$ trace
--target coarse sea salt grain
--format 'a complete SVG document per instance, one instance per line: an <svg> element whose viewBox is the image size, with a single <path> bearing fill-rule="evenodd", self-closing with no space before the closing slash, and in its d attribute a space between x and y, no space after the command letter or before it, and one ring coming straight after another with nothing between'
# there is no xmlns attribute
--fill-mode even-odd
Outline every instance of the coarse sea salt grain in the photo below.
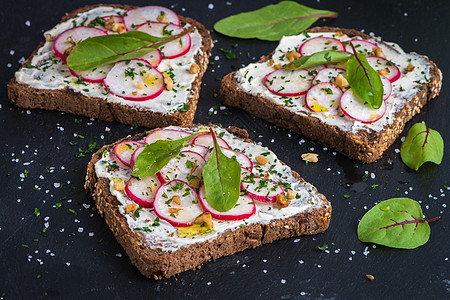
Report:
<svg viewBox="0 0 450 300"><path fill-rule="evenodd" d="M212 9L211 10L214 8L214 4L210 3L209 5L208 3L208 9Z"/></svg>
<svg viewBox="0 0 450 300"><path fill-rule="evenodd" d="M286 281L285 279L281 279L280 281L283 285L284 283L285 285Z"/></svg>

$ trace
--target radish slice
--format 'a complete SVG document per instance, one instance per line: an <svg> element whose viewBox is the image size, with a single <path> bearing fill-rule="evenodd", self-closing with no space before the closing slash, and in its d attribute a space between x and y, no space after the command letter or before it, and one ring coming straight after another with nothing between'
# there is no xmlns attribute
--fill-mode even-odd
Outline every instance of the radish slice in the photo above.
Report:
<svg viewBox="0 0 450 300"><path fill-rule="evenodd" d="M290 97L299 96L305 93L311 85L313 77L308 70L304 69L296 70L288 70L283 68L274 71L266 75L263 79L263 83L268 90L273 93L280 96L288 96Z"/></svg>
<svg viewBox="0 0 450 300"><path fill-rule="evenodd" d="M379 109L375 110L368 104L364 104L362 100L358 99L354 94L351 88L342 95L340 102L340 107L344 114L353 119L361 122L366 124L375 122L382 118L386 111L387 107L384 100Z"/></svg>
<svg viewBox="0 0 450 300"><path fill-rule="evenodd" d="M201 145L188 144L181 150L184 151L190 151L198 153L202 156L205 157L205 155L209 152L209 148L206 147Z"/></svg>
<svg viewBox="0 0 450 300"><path fill-rule="evenodd" d="M213 148L214 146L213 137L212 139L211 133L207 132L206 132L195 137L193 141L191 142L195 145L199 145L204 146L209 148ZM218 145L222 148L226 148L230 149L230 147L227 142L220 137L216 135Z"/></svg>
<svg viewBox="0 0 450 300"><path fill-rule="evenodd" d="M247 192L249 197L255 200L263 202L276 202L276 198L279 193L284 195L284 191L279 184L272 180L259 177L256 177L252 172L247 175L243 174L241 176L241 188Z"/></svg>
<svg viewBox="0 0 450 300"><path fill-rule="evenodd" d="M104 85L106 86L110 93L127 100L142 101L155 98L163 92L165 85L163 76L157 69L152 67L147 61L140 59L133 59L131 60L117 62L108 74L104 80Z"/></svg>
<svg viewBox="0 0 450 300"><path fill-rule="evenodd" d="M325 68L318 72L316 76L313 81L313 84L317 84L323 82L330 82L334 83L337 76L340 74L346 78L346 70L342 68L334 68L328 67L330 68Z"/></svg>
<svg viewBox="0 0 450 300"><path fill-rule="evenodd" d="M141 57L143 59L150 63L154 68L158 67L163 58L161 53L159 49L158 49L148 53Z"/></svg>
<svg viewBox="0 0 450 300"><path fill-rule="evenodd" d="M183 32L184 28L180 26L172 24L153 22L149 22L139 26L136 30L144 32L156 37L167 37L174 36ZM159 48L163 57L170 59L178 57L183 55L187 53L191 47L191 39L189 34L186 34L180 38L163 45Z"/></svg>
<svg viewBox="0 0 450 300"><path fill-rule="evenodd" d="M147 22L152 21L158 21L158 17L164 17L163 15L165 14L169 22L178 25L180 24L180 22L177 14L171 10L167 8L159 6L148 6L144 7L141 7L129 10L124 14L123 21L125 26L128 31L133 30L140 25Z"/></svg>
<svg viewBox="0 0 450 300"><path fill-rule="evenodd" d="M144 141L146 144L150 144L155 142L159 140L176 140L192 135L192 134L181 130L171 129L159 129L152 132L147 135Z"/></svg>
<svg viewBox="0 0 450 300"><path fill-rule="evenodd" d="M137 204L145 208L152 208L155 195L157 190L161 184L156 175L148 177L142 177L138 179L133 177L130 178L126 184L125 191L128 197Z"/></svg>
<svg viewBox="0 0 450 300"><path fill-rule="evenodd" d="M193 185L193 179L198 184L202 176L202 169L206 162L204 158L198 153L190 151L181 151L179 155L171 159L157 174L158 177L161 182L165 183L176 179Z"/></svg>
<svg viewBox="0 0 450 300"><path fill-rule="evenodd" d="M251 170L253 169L253 164L249 157L243 153L233 150L221 147L220 147L223 154L228 157L231 158L235 157L236 161L242 166L240 167ZM206 154L205 159L205 161L208 161L212 154L213 150L212 149Z"/></svg>
<svg viewBox="0 0 450 300"><path fill-rule="evenodd" d="M386 101L390 96L392 92L392 85L390 81L384 76L380 75L381 80L383 85L383 100Z"/></svg>
<svg viewBox="0 0 450 300"><path fill-rule="evenodd" d="M396 66L391 62L385 59L373 56L371 57L367 57L368 62L372 68L373 68L377 71L387 72L387 74L381 74L384 76L392 83L399 79L401 75L399 68Z"/></svg>
<svg viewBox="0 0 450 300"><path fill-rule="evenodd" d="M134 165L138 156L145 148L146 147L142 146L137 148L136 149L133 153L130 160L130 164L129 164L131 169L135 168L134 167Z"/></svg>
<svg viewBox="0 0 450 300"><path fill-rule="evenodd" d="M133 141L124 141L120 143L119 143L114 146L114 153L116 156L124 165L129 166L130 164L131 158L136 149L144 145L142 144L144 143Z"/></svg>
<svg viewBox="0 0 450 300"><path fill-rule="evenodd" d="M196 217L204 212L202 205L200 203L198 194L195 190L184 182L178 180L174 180L161 186L157 191L153 203L154 211L158 217L165 220L175 227L183 227L192 225ZM174 196L178 196L181 204L177 204L174 200Z"/></svg>
<svg viewBox="0 0 450 300"><path fill-rule="evenodd" d="M352 39L352 40L345 42L344 41L346 51L353 54L353 50L350 44L351 43L352 43L355 49L358 54L365 54L363 55L369 56L373 55L373 48L379 48L379 46L371 42L365 40L357 39Z"/></svg>
<svg viewBox="0 0 450 300"><path fill-rule="evenodd" d="M199 191L199 195L200 201L202 205L205 210L211 213L212 217L221 220L240 220L245 219L253 215L256 211L256 206L253 199L246 195L241 195L238 200L235 206L229 210L224 212L218 211L213 208L209 203L206 198L204 185L202 185Z"/></svg>
<svg viewBox="0 0 450 300"><path fill-rule="evenodd" d="M311 89L309 89L305 96L305 102L306 106L310 111L315 112L323 113L324 116L328 117L337 115L340 101L342 94L342 90L338 86L333 83L329 82L323 82L313 86Z"/></svg>
<svg viewBox="0 0 450 300"><path fill-rule="evenodd" d="M77 26L79 27L74 27L67 30L63 32L56 37L53 45L53 49L56 56L60 58L65 62L67 58L70 53L68 48L74 48L82 41L88 38L97 36L108 35L105 31L97 28L84 26Z"/></svg>
<svg viewBox="0 0 450 300"><path fill-rule="evenodd" d="M110 70L113 68L114 64L106 64L94 68L94 69L86 71L80 71L69 69L72 75L77 77L81 76L82 80L88 82L102 82L106 77Z"/></svg>
<svg viewBox="0 0 450 300"><path fill-rule="evenodd" d="M300 54L303 56L310 55L317 52L328 50L345 51L345 48L341 41L337 39L328 37L315 37L317 38L312 38L304 42L301 46L299 50Z"/></svg>

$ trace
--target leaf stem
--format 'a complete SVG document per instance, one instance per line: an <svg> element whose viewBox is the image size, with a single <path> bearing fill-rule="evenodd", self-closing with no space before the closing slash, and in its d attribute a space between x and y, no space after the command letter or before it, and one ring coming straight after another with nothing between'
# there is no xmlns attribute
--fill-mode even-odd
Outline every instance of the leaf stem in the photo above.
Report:
<svg viewBox="0 0 450 300"><path fill-rule="evenodd" d="M440 216L437 216L437 217L427 220L425 221L429 223L431 222L434 222L440 219Z"/></svg>
<svg viewBox="0 0 450 300"><path fill-rule="evenodd" d="M298 20L308 18L314 18L312 17L319 18L337 18L338 16L337 12L332 14L324 14L312 15L308 15L291 18L276 22L269 24L271 25L275 25L277 24L286 22L292 20Z"/></svg>
<svg viewBox="0 0 450 300"><path fill-rule="evenodd" d="M357 60L360 66L363 70L370 86L370 88L372 92L373 95L375 96L374 86L373 88L372 84L371 80L370 82L369 76L366 69L363 65L357 54L356 50L351 41L349 43L352 48L352 50L354 54L355 59Z"/></svg>

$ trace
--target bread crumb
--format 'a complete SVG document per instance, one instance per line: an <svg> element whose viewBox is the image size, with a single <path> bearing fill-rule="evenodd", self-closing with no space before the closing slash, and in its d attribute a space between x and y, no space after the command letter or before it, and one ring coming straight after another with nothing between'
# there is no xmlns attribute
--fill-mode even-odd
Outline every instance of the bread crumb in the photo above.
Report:
<svg viewBox="0 0 450 300"><path fill-rule="evenodd" d="M318 161L318 154L312 153L305 153L301 155L301 157L304 161L309 162L317 163Z"/></svg>

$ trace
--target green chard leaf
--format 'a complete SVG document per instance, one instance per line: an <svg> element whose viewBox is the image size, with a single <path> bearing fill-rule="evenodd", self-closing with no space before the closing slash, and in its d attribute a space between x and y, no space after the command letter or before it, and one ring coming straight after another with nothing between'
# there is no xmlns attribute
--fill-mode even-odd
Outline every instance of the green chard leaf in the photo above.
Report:
<svg viewBox="0 0 450 300"><path fill-rule="evenodd" d="M428 223L439 219L440 217L434 218L430 220L424 220L422 209L417 201L407 198L394 198L381 202L367 212L359 222L357 230L358 237L361 242L369 242L395 248L408 249L414 249L424 244L428 241L430 234L430 227Z"/></svg>
<svg viewBox="0 0 450 300"><path fill-rule="evenodd" d="M133 176L140 177L148 177L154 175L172 159L178 155L186 144L190 140L198 134L198 133L176 140L159 140L151 144L146 144L144 150L139 154L133 167Z"/></svg>
<svg viewBox="0 0 450 300"><path fill-rule="evenodd" d="M350 57L354 56L351 54L346 52L342 52L338 51L329 50L327 51L323 51L317 52L311 55L303 56L298 59L291 62L282 66L288 69L293 70L312 67L328 63L335 63L347 61Z"/></svg>
<svg viewBox="0 0 450 300"><path fill-rule="evenodd" d="M420 166L426 162L432 162L439 165L442 161L444 152L444 142L439 132L431 129L422 123L416 123L410 129L406 138L401 147L400 151L401 159L408 167L417 171L420 167Z"/></svg>
<svg viewBox="0 0 450 300"><path fill-rule="evenodd" d="M266 6L260 9L231 16L221 20L214 25L215 30L225 35L241 38L257 38L262 40L277 41L281 39L284 35L295 35L309 27L320 18L337 18L338 13L330 11L313 9L299 4L293 1L282 1L277 4Z"/></svg>
<svg viewBox="0 0 450 300"><path fill-rule="evenodd" d="M347 62L347 79L355 95L364 101L366 101L372 108L377 109L381 106L383 99L383 85L379 73L370 66L365 56L361 54L357 54L355 49L351 43L350 44L353 50L354 54Z"/></svg>
<svg viewBox="0 0 450 300"><path fill-rule="evenodd" d="M214 149L211 156L204 166L202 172L205 188L205 192L206 198L210 205L215 209L222 212L227 211L234 207L238 200L240 195L241 166L234 158L229 158L222 153L218 144L214 131L210 129L214 142Z"/></svg>
<svg viewBox="0 0 450 300"><path fill-rule="evenodd" d="M91 69L100 65L117 62L118 61L139 58L148 53L157 49L163 45L169 42L179 38L190 32L195 26L194 22L190 27L178 35L165 37L155 37L140 31L131 31L120 34L115 34L93 37L82 41L71 53L67 59L67 64L70 69L83 71Z"/></svg>

